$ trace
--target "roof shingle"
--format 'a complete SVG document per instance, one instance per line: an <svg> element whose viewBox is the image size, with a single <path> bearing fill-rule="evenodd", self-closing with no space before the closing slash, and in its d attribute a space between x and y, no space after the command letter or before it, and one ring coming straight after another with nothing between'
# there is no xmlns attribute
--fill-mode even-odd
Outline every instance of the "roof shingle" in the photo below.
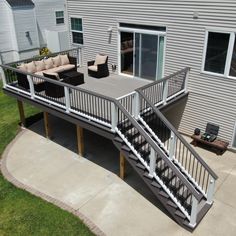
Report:
<svg viewBox="0 0 236 236"><path fill-rule="evenodd" d="M6 0L11 7L15 7L30 6L34 6L34 2L33 4L32 0Z"/></svg>

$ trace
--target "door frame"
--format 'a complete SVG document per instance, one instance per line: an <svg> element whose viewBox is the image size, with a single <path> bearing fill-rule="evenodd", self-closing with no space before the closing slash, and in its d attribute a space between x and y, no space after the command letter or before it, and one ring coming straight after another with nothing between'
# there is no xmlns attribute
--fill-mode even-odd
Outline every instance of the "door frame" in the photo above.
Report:
<svg viewBox="0 0 236 236"><path fill-rule="evenodd" d="M134 28L122 27L118 26L118 37L117 35L118 43L117 41L118 47L117 45L118 53L118 74L123 76L131 78L143 79L145 78L137 77L134 75L135 69L135 54L134 52L133 59L133 75L129 75L121 72L121 52L120 54L121 48L121 42L120 44L121 38L121 34L122 32L133 33L133 46L135 50L135 33L146 34L153 35L157 35L159 40L160 35L164 37L163 59L163 64L162 73L162 77L163 77L165 65L166 43L166 32L161 31L149 30ZM157 47L159 51L159 41L158 39L158 43ZM157 62L158 64L158 59ZM156 80L157 76L155 79Z"/></svg>

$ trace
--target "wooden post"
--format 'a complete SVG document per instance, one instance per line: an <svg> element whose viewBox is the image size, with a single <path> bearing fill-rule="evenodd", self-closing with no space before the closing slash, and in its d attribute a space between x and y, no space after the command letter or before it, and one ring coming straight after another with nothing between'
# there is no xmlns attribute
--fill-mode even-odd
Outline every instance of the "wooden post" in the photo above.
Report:
<svg viewBox="0 0 236 236"><path fill-rule="evenodd" d="M21 125L21 126L25 126L25 118L24 109L23 102L19 100L17 100L18 108L20 117Z"/></svg>
<svg viewBox="0 0 236 236"><path fill-rule="evenodd" d="M85 155L84 154L84 141L83 132L83 128L78 125L77 126L77 136L78 150L78 154L81 156Z"/></svg>
<svg viewBox="0 0 236 236"><path fill-rule="evenodd" d="M50 139L51 137L51 129L49 121L49 113L48 112L44 112L44 122L45 130L46 138Z"/></svg>
<svg viewBox="0 0 236 236"><path fill-rule="evenodd" d="M124 155L120 152L120 178L123 179L124 179L125 173L125 159Z"/></svg>

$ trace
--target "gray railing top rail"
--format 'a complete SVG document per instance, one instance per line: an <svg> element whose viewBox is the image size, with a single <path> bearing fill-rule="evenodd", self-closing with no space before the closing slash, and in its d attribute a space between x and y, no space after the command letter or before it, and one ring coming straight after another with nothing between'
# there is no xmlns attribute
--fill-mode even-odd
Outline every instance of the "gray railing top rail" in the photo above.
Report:
<svg viewBox="0 0 236 236"><path fill-rule="evenodd" d="M38 75L32 74L33 73L23 72L23 71L12 67L4 64L5 65L0 65L3 69L8 69L25 75L29 75L36 78L41 79L50 83L52 83L61 86L66 87L79 91L86 93L102 98L111 102L113 102L113 98L106 96L102 94L97 93L93 91L88 90L77 86L74 86L70 84L65 83L61 81L54 80L49 78Z"/></svg>
<svg viewBox="0 0 236 236"><path fill-rule="evenodd" d="M161 79L148 84L141 87L135 90L138 91L142 91L148 88L160 83L169 79L181 73L186 72L190 70L190 67L186 67L186 68L180 70L174 73L164 77L164 78Z"/></svg>
<svg viewBox="0 0 236 236"><path fill-rule="evenodd" d="M215 180L219 177L216 174L206 163L197 153L189 144L179 133L174 127L165 117L155 106L152 102L150 102L148 98L143 92L138 89L137 88L138 93L142 96L151 107L158 116L159 117L160 117L164 124L176 135L179 139L189 150L195 157L204 167Z"/></svg>
<svg viewBox="0 0 236 236"><path fill-rule="evenodd" d="M45 57L49 57L59 55L57 54L62 54L64 53L73 51L79 49L84 48L84 46L78 46L78 47L67 49L69 50L66 50L58 52L54 52L47 55L39 55L32 58L27 58L22 60L14 61L9 63L3 64L5 65L9 65L9 66L13 64L19 64L24 62L27 61L31 60L31 61L35 60L39 60Z"/></svg>
<svg viewBox="0 0 236 236"><path fill-rule="evenodd" d="M114 102L116 105L125 115L134 126L146 140L150 145L160 156L171 169L176 175L185 185L191 192L195 198L199 201L202 199L202 194L197 191L193 186L181 173L173 163L173 162L166 157L155 142L152 139L138 123L125 109L120 103L120 102L115 99L114 98Z"/></svg>

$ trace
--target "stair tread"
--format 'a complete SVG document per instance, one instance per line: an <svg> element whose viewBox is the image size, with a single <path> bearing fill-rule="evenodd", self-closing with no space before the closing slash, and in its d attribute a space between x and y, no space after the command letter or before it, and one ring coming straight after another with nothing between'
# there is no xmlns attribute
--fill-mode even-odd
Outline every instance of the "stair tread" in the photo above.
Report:
<svg viewBox="0 0 236 236"><path fill-rule="evenodd" d="M150 184L153 186L159 188L161 188L161 185L159 184L155 181L154 181Z"/></svg>
<svg viewBox="0 0 236 236"><path fill-rule="evenodd" d="M122 145L121 149L122 147L122 150L129 152L132 150L126 145Z"/></svg>
<svg viewBox="0 0 236 236"><path fill-rule="evenodd" d="M118 136L117 135L114 139L114 141L121 143L125 142L123 140L123 139Z"/></svg>
<svg viewBox="0 0 236 236"><path fill-rule="evenodd" d="M144 170L146 169L144 165L143 164L139 162L139 163L136 164L137 167Z"/></svg>
<svg viewBox="0 0 236 236"><path fill-rule="evenodd" d="M175 215L176 215L182 218L182 219L186 219L186 217L181 211L177 210L175 211Z"/></svg>
<svg viewBox="0 0 236 236"><path fill-rule="evenodd" d="M150 177L149 173L147 171L142 175L145 177L149 179L152 179L154 177Z"/></svg>
<svg viewBox="0 0 236 236"><path fill-rule="evenodd" d="M137 161L138 159L139 158L135 156L137 155L131 154L130 153L129 158L130 158Z"/></svg>
<svg viewBox="0 0 236 236"><path fill-rule="evenodd" d="M176 209L179 207L172 201L170 199L167 203L168 205Z"/></svg>
<svg viewBox="0 0 236 236"><path fill-rule="evenodd" d="M169 198L169 195L164 191L162 189L159 193L160 195L166 198Z"/></svg>

